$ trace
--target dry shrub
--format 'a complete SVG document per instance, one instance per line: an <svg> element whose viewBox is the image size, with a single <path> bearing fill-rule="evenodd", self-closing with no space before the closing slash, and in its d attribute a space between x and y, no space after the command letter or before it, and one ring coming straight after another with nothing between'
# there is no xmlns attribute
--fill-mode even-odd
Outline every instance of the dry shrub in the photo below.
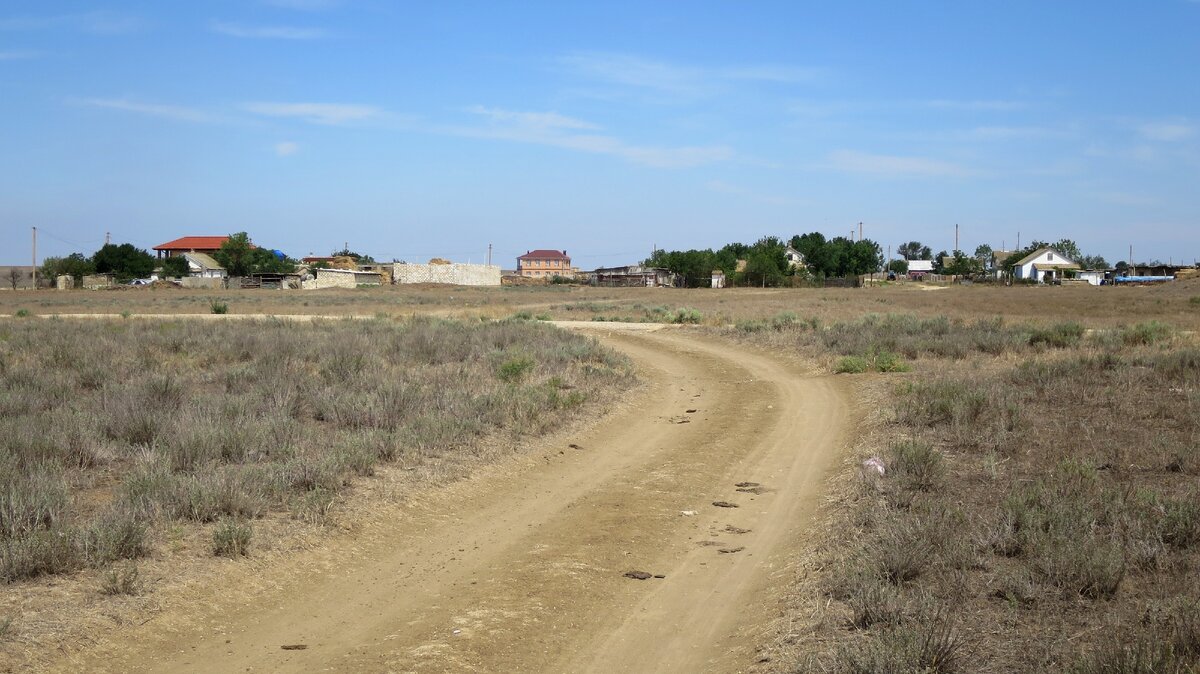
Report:
<svg viewBox="0 0 1200 674"><path fill-rule="evenodd" d="M963 649L961 640L949 619L940 614L929 617L922 617L872 633L869 639L853 641L841 646L835 657L833 671L846 674L954 674L963 670Z"/></svg>
<svg viewBox="0 0 1200 674"><path fill-rule="evenodd" d="M212 547L213 554L219 556L234 557L248 555L253 529L249 522L229 518L219 522L214 529Z"/></svg>

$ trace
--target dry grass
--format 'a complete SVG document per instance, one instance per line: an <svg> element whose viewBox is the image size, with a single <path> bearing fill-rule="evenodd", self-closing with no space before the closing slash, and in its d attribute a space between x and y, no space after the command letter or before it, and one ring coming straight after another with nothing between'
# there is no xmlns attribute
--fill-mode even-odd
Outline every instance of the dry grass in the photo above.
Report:
<svg viewBox="0 0 1200 674"><path fill-rule="evenodd" d="M866 437L860 460L871 454L882 457L889 470L883 479L843 479L844 492L826 518L832 545L798 596L798 604L810 605L822 591L830 605L809 613L788 647L797 671L877 672L938 671L1003 672L1185 672L1200 667L1194 640L1199 591L1193 572L1200 560L1200 499L1196 443L1200 436L1200 348L1175 328L1156 320L1090 333L1078 322L1025 323L868 315L852 322L813 329L796 327L726 334L736 339L795 350L834 364L839 354L855 356L891 349L909 358L915 372L858 380L863 391L879 391L885 412ZM936 643L952 643L951 656L940 660L923 657ZM868 448L890 443L888 451Z"/></svg>
<svg viewBox="0 0 1200 674"><path fill-rule="evenodd" d="M335 494L382 462L441 466L444 472L479 461L479 444L497 433L517 437L544 433L593 397L630 384L630 364L588 339L531 322L465 323L435 319L330 321L298 326L272 321L196 324L173 322L14 321L0 324L0 579L8 583L135 559L151 552L151 532L176 523L213 529L213 551L220 556L248 554L251 521L269 512L291 510L298 520L327 518Z"/></svg>

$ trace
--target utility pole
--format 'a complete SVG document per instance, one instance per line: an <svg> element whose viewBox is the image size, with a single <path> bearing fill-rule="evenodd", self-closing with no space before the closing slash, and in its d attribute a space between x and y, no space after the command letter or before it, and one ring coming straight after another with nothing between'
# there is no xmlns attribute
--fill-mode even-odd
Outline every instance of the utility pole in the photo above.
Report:
<svg viewBox="0 0 1200 674"><path fill-rule="evenodd" d="M955 247L954 249L957 256L957 251L959 251L959 226L957 222L955 225Z"/></svg>
<svg viewBox="0 0 1200 674"><path fill-rule="evenodd" d="M36 291L37 287L37 266L36 262L37 258L36 248L37 242L37 228L32 226L32 289Z"/></svg>
<svg viewBox="0 0 1200 674"><path fill-rule="evenodd" d="M863 223L860 221L859 223L858 238L861 241L863 238Z"/></svg>
<svg viewBox="0 0 1200 674"><path fill-rule="evenodd" d="M106 231L105 242L105 246L110 245L111 233Z"/></svg>
<svg viewBox="0 0 1200 674"><path fill-rule="evenodd" d="M487 261L487 266L492 266L492 246L490 242L488 246Z"/></svg>
<svg viewBox="0 0 1200 674"><path fill-rule="evenodd" d="M1133 247L1131 244L1129 247L1129 270L1128 274L1131 276L1136 276L1136 270L1133 264Z"/></svg>
<svg viewBox="0 0 1200 674"><path fill-rule="evenodd" d="M1017 250L1021 250L1020 241L1020 233L1018 230L1017 235L1016 251Z"/></svg>

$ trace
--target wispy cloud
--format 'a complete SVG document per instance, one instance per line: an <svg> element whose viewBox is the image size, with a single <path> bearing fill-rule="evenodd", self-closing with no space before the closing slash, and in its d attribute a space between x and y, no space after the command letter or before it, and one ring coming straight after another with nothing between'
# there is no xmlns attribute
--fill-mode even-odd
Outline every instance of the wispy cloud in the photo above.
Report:
<svg viewBox="0 0 1200 674"><path fill-rule="evenodd" d="M219 34L233 37L255 39L311 40L325 38L329 36L328 32L320 28L285 26L251 26L239 23L215 21L209 24L211 30Z"/></svg>
<svg viewBox="0 0 1200 674"><path fill-rule="evenodd" d="M1028 108L1029 104L1023 101L1003 100L968 100L934 99L919 102L925 107L940 109L970 111L1016 111Z"/></svg>
<svg viewBox="0 0 1200 674"><path fill-rule="evenodd" d="M119 35L139 32L149 27L149 23L144 19L136 15L107 11L95 11L82 13L36 16L17 16L0 19L0 31L27 31L58 28L64 28L102 35Z"/></svg>
<svg viewBox="0 0 1200 674"><path fill-rule="evenodd" d="M10 51L0 51L0 61L28 60L37 58L41 56L40 52L24 50L14 50Z"/></svg>
<svg viewBox="0 0 1200 674"><path fill-rule="evenodd" d="M299 151L300 147L296 142L288 141L278 142L274 147L275 154L281 157L285 157L293 155Z"/></svg>
<svg viewBox="0 0 1200 674"><path fill-rule="evenodd" d="M769 64L713 68L683 65L650 59L628 54L600 52L580 52L561 57L560 64L583 77L609 84L678 97L693 98L714 95L735 82L797 83L814 80L820 76L822 69Z"/></svg>
<svg viewBox="0 0 1200 674"><path fill-rule="evenodd" d="M199 109L181 106L147 103L123 99L88 98L72 101L76 104L85 106L126 112L181 121L194 122L209 122L217 120L214 116Z"/></svg>
<svg viewBox="0 0 1200 674"><path fill-rule="evenodd" d="M306 11L320 11L335 8L341 4L341 0L262 0L265 4L287 9Z"/></svg>
<svg viewBox="0 0 1200 674"><path fill-rule="evenodd" d="M1138 133L1147 140L1170 142L1186 140L1195 136L1197 129L1195 125L1183 120L1171 120L1144 123L1138 126Z"/></svg>
<svg viewBox="0 0 1200 674"><path fill-rule="evenodd" d="M613 136L599 133L581 133L601 129L598 125L554 112L525 112L475 106L467 111L484 118L484 124L468 126L442 126L434 130L454 135L536 144L595 154L615 156L634 163L659 168L685 168L725 161L733 157L732 149L722 146L660 146L632 144Z"/></svg>
<svg viewBox="0 0 1200 674"><path fill-rule="evenodd" d="M827 156L829 167L845 172L897 177L948 177L969 175L973 172L958 164L942 160L920 157L875 154L849 150L836 150Z"/></svg>
<svg viewBox="0 0 1200 674"><path fill-rule="evenodd" d="M363 121L379 116L382 112L379 108L367 105L334 103L296 103L274 102L252 102L242 106L246 111L263 116L300 119L311 123L329 125L339 125Z"/></svg>

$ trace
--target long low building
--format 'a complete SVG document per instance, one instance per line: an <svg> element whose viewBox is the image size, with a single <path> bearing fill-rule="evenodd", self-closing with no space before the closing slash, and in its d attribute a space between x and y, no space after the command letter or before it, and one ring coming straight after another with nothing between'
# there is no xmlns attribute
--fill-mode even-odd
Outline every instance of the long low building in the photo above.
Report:
<svg viewBox="0 0 1200 674"><path fill-rule="evenodd" d="M656 268L637 265L596 269L587 276L591 285L610 287L673 287L676 283L676 275L665 268Z"/></svg>
<svg viewBox="0 0 1200 674"><path fill-rule="evenodd" d="M392 284L441 284L467 286L501 286L501 268L496 265L445 263L413 264L404 263L395 263L392 267Z"/></svg>

